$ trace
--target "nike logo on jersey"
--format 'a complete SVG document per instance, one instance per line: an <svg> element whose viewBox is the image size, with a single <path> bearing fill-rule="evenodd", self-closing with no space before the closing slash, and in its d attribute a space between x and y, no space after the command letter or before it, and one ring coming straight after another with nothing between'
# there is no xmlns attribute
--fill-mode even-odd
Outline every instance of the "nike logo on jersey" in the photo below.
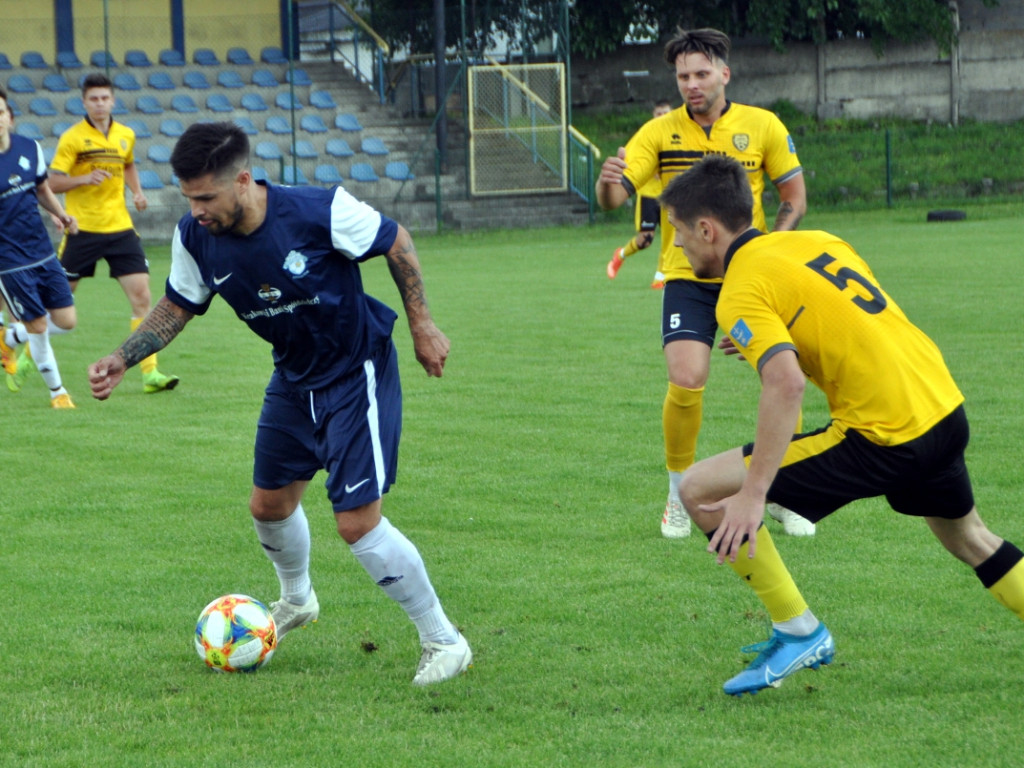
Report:
<svg viewBox="0 0 1024 768"><path fill-rule="evenodd" d="M356 490L368 482L369 482L369 478L366 478L359 482L354 485L350 485L346 483L345 488L345 493L350 493Z"/></svg>
<svg viewBox="0 0 1024 768"><path fill-rule="evenodd" d="M219 286L231 277L233 273L229 273L221 277L213 276L213 283L215 286Z"/></svg>

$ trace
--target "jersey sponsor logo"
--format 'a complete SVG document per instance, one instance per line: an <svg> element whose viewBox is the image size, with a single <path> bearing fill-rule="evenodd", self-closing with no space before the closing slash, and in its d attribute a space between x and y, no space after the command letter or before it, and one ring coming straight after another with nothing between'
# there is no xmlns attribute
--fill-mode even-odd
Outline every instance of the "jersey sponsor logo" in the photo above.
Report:
<svg viewBox="0 0 1024 768"><path fill-rule="evenodd" d="M734 147L739 151L744 151L750 146L750 134L742 133L732 135L732 142Z"/></svg>
<svg viewBox="0 0 1024 768"><path fill-rule="evenodd" d="M307 257L299 251L293 250L287 254L284 263L284 268L295 277L303 277L308 274L307 263Z"/></svg>
<svg viewBox="0 0 1024 768"><path fill-rule="evenodd" d="M743 319L738 320L729 333L730 338L737 344L744 347L749 346L753 336L752 332Z"/></svg>
<svg viewBox="0 0 1024 768"><path fill-rule="evenodd" d="M265 301L272 303L277 301L281 298L282 292L278 289L273 287L268 284L263 284L258 292L258 296Z"/></svg>
<svg viewBox="0 0 1024 768"><path fill-rule="evenodd" d="M219 286L227 280L232 276L233 272L219 277L214 275L213 280L214 286Z"/></svg>

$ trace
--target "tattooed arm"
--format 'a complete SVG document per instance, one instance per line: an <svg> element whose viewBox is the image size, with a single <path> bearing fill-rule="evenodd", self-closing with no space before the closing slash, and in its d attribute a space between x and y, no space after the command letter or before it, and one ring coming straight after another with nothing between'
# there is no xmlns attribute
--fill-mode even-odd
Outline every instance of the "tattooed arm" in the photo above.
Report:
<svg viewBox="0 0 1024 768"><path fill-rule="evenodd" d="M89 366L88 373L93 396L101 400L107 399L128 369L150 355L162 349L175 338L194 315L169 301L166 297L162 297L154 308L140 325L117 350Z"/></svg>
<svg viewBox="0 0 1024 768"><path fill-rule="evenodd" d="M409 232L399 224L398 234L393 245L385 257L392 277L398 288L408 320L417 359L430 376L441 376L450 348L450 342L434 323L427 304L418 257Z"/></svg>
<svg viewBox="0 0 1024 768"><path fill-rule="evenodd" d="M806 212L807 208L806 188L803 174L801 173L777 185L781 201L773 227L773 231L795 230Z"/></svg>

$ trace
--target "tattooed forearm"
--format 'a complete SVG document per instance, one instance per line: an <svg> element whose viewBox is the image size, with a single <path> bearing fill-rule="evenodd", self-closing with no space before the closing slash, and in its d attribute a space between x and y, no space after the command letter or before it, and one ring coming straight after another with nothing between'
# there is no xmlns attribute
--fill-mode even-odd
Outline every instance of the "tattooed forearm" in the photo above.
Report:
<svg viewBox="0 0 1024 768"><path fill-rule="evenodd" d="M407 313L411 316L418 314L427 310L427 303L418 260L414 246L409 236L399 237L387 255L388 266L393 279L397 286Z"/></svg>
<svg viewBox="0 0 1024 768"><path fill-rule="evenodd" d="M150 355L155 353L167 346L182 330L190 317L162 298L139 327L122 345L118 350L124 361L126 367L134 366Z"/></svg>
<svg viewBox="0 0 1024 768"><path fill-rule="evenodd" d="M798 226L803 216L798 214L790 201L783 201L779 208L773 229L776 231L791 230L795 230Z"/></svg>

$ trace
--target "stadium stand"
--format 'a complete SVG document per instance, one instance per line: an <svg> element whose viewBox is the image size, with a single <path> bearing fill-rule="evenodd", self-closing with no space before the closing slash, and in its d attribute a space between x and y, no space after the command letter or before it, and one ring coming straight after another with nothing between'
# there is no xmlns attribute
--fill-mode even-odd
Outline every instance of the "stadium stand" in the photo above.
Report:
<svg viewBox="0 0 1024 768"><path fill-rule="evenodd" d="M310 105L318 109L326 110L329 109L337 109L337 105L328 91L320 90L315 91L311 91L309 98Z"/></svg>
<svg viewBox="0 0 1024 768"><path fill-rule="evenodd" d="M122 98L116 96L114 105L111 111L111 115L118 116L129 114L130 111Z"/></svg>
<svg viewBox="0 0 1024 768"><path fill-rule="evenodd" d="M415 178L410 172L408 164L403 161L391 161L386 164L384 173L387 178L398 181L411 180Z"/></svg>
<svg viewBox="0 0 1024 768"><path fill-rule="evenodd" d="M269 107L259 94L250 92L243 95L240 103L243 108L251 112L258 112L267 111Z"/></svg>
<svg viewBox="0 0 1024 768"><path fill-rule="evenodd" d="M37 51L24 51L20 58L20 64L22 68L29 69L50 69L49 65L41 53Z"/></svg>
<svg viewBox="0 0 1024 768"><path fill-rule="evenodd" d="M219 70L217 77L217 82L220 87L231 89L240 89L244 87L244 82L239 74L232 70Z"/></svg>
<svg viewBox="0 0 1024 768"><path fill-rule="evenodd" d="M103 69L112 68L117 68L118 64L114 58L109 52L102 50L98 50L91 53L89 61L91 67Z"/></svg>
<svg viewBox="0 0 1024 768"><path fill-rule="evenodd" d="M296 86L304 87L313 85L313 81L304 69L296 68L292 71L285 71L285 82L291 83Z"/></svg>
<svg viewBox="0 0 1024 768"><path fill-rule="evenodd" d="M290 92L282 91L277 94L275 98L275 106L280 109L288 111L295 110L299 110L303 109L303 105L299 97L293 96Z"/></svg>
<svg viewBox="0 0 1024 768"><path fill-rule="evenodd" d="M362 130L362 126L358 120L354 115L345 113L336 115L334 124L337 129L348 132L356 132Z"/></svg>
<svg viewBox="0 0 1024 768"><path fill-rule="evenodd" d="M126 51L124 59L126 66L140 68L152 67L152 63L144 51L136 49Z"/></svg>
<svg viewBox="0 0 1024 768"><path fill-rule="evenodd" d="M158 100L153 95L143 95L138 98L136 102L136 111L148 115L160 115L164 111Z"/></svg>
<svg viewBox="0 0 1024 768"><path fill-rule="evenodd" d="M156 172L150 169L141 169L139 173L141 187L145 190L156 190L163 189L165 186Z"/></svg>
<svg viewBox="0 0 1024 768"><path fill-rule="evenodd" d="M173 111L184 114L194 114L200 111L198 106L189 94L176 94L171 98L170 107Z"/></svg>
<svg viewBox="0 0 1024 768"><path fill-rule="evenodd" d="M300 126L303 131L315 134L326 133L328 130L320 116L316 114L309 114L303 116L300 122Z"/></svg>
<svg viewBox="0 0 1024 768"><path fill-rule="evenodd" d="M382 140L376 137L365 137L361 143L361 151L367 155L376 156L387 156L389 151Z"/></svg>
<svg viewBox="0 0 1024 768"><path fill-rule="evenodd" d="M169 146L161 144L151 144L148 149L146 155L147 159L155 163L164 164L170 162L172 150Z"/></svg>
<svg viewBox="0 0 1024 768"><path fill-rule="evenodd" d="M270 46L262 48L260 55L260 61L269 64L287 64L288 60L280 47Z"/></svg>
<svg viewBox="0 0 1024 768"><path fill-rule="evenodd" d="M328 155L341 158L348 158L354 156L354 152L345 139L339 138L333 138L326 141L325 150Z"/></svg>
<svg viewBox="0 0 1024 768"><path fill-rule="evenodd" d="M48 167L52 162L56 152L56 145L52 146L44 146L43 149L44 159Z"/></svg>
<svg viewBox="0 0 1024 768"><path fill-rule="evenodd" d="M46 138L37 124L33 122L21 121L17 123L15 132L19 135L37 141L41 141Z"/></svg>
<svg viewBox="0 0 1024 768"><path fill-rule="evenodd" d="M266 69L257 69L252 72L251 82L258 87L271 88L276 88L280 84L272 72Z"/></svg>
<svg viewBox="0 0 1024 768"><path fill-rule="evenodd" d="M161 65L167 67L184 67L186 62L182 54L176 50L172 49L164 49L159 52L158 60Z"/></svg>
<svg viewBox="0 0 1024 768"><path fill-rule="evenodd" d="M185 72L183 79L183 85L188 88L195 90L209 90L211 86L204 73L195 70Z"/></svg>
<svg viewBox="0 0 1024 768"><path fill-rule="evenodd" d="M290 134L291 130L289 122L281 115L272 115L266 121L265 126L265 130L270 133L277 135L285 135Z"/></svg>
<svg viewBox="0 0 1024 768"><path fill-rule="evenodd" d="M128 72L118 72L112 79L115 88L120 91L126 91L131 92L141 90L141 85L132 73Z"/></svg>
<svg viewBox="0 0 1024 768"><path fill-rule="evenodd" d="M318 153L312 142L308 140L296 140L292 154L299 159L314 160L318 159Z"/></svg>
<svg viewBox="0 0 1024 768"><path fill-rule="evenodd" d="M243 116L233 118L233 122L237 125L249 136L257 135L259 132L250 118Z"/></svg>
<svg viewBox="0 0 1024 768"><path fill-rule="evenodd" d="M253 66L255 63L246 49L242 47L233 47L228 50L226 57L228 63L239 66Z"/></svg>
<svg viewBox="0 0 1024 768"><path fill-rule="evenodd" d="M83 117L87 114L80 96L73 96L66 99L64 105L64 111L67 113L77 117Z"/></svg>
<svg viewBox="0 0 1024 768"><path fill-rule="evenodd" d="M217 92L209 95L206 100L206 109L212 112L223 113L232 112L234 109L227 97L223 93Z"/></svg>
<svg viewBox="0 0 1024 768"><path fill-rule="evenodd" d="M148 87L157 90L175 90L176 86L170 76L166 72L158 71L150 74L147 80Z"/></svg>
<svg viewBox="0 0 1024 768"><path fill-rule="evenodd" d="M13 98L9 96L7 101L12 113L16 117L22 116L22 112Z"/></svg>
<svg viewBox="0 0 1024 768"><path fill-rule="evenodd" d="M184 126L180 120L173 118L166 118L161 121L159 127L159 133L165 136L173 138L181 136L184 132Z"/></svg>
<svg viewBox="0 0 1024 768"><path fill-rule="evenodd" d="M268 160L279 160L283 158L280 148L274 141L265 141L257 142L254 151L255 155L261 159Z"/></svg>
<svg viewBox="0 0 1024 768"><path fill-rule="evenodd" d="M253 179L257 181L265 181L270 180L266 170L261 166L257 166L253 165L251 170Z"/></svg>
<svg viewBox="0 0 1024 768"><path fill-rule="evenodd" d="M23 94L31 94L36 93L36 89L30 77L24 74L15 74L8 79L7 90L12 93Z"/></svg>
<svg viewBox="0 0 1024 768"><path fill-rule="evenodd" d="M319 183L326 184L340 184L344 182L344 178L334 164L318 164L314 170L314 180Z"/></svg>
<svg viewBox="0 0 1024 768"><path fill-rule="evenodd" d="M52 136L59 138L62 134L73 126L73 122L68 121L58 120L52 124L51 130Z"/></svg>
<svg viewBox="0 0 1024 768"><path fill-rule="evenodd" d="M197 48L193 54L193 62L198 65L203 66L220 66L221 63L213 50L208 48Z"/></svg>
<svg viewBox="0 0 1024 768"><path fill-rule="evenodd" d="M370 164L366 163L354 163L350 168L350 175L353 180L366 183L379 181L379 178Z"/></svg>
<svg viewBox="0 0 1024 768"><path fill-rule="evenodd" d="M65 93L71 91L71 86L63 75L51 73L44 76L42 83L42 87L46 90L53 93Z"/></svg>
<svg viewBox="0 0 1024 768"><path fill-rule="evenodd" d="M6 54L0 52L0 70L8 70L13 68L12 64Z"/></svg>
<svg viewBox="0 0 1024 768"><path fill-rule="evenodd" d="M301 168L287 165L283 168L282 177L282 183L288 185L308 185L309 181L305 176Z"/></svg>
<svg viewBox="0 0 1024 768"><path fill-rule="evenodd" d="M56 56L55 62L58 69L81 69L84 65L77 55L74 51L59 51Z"/></svg>
<svg viewBox="0 0 1024 768"><path fill-rule="evenodd" d="M152 137L152 133L145 121L135 118L137 119L127 119L123 121L126 126L132 129L137 139L147 139Z"/></svg>
<svg viewBox="0 0 1024 768"><path fill-rule="evenodd" d="M34 115L41 117L53 117L57 116L58 112L48 97L35 97L29 101L29 112Z"/></svg>

